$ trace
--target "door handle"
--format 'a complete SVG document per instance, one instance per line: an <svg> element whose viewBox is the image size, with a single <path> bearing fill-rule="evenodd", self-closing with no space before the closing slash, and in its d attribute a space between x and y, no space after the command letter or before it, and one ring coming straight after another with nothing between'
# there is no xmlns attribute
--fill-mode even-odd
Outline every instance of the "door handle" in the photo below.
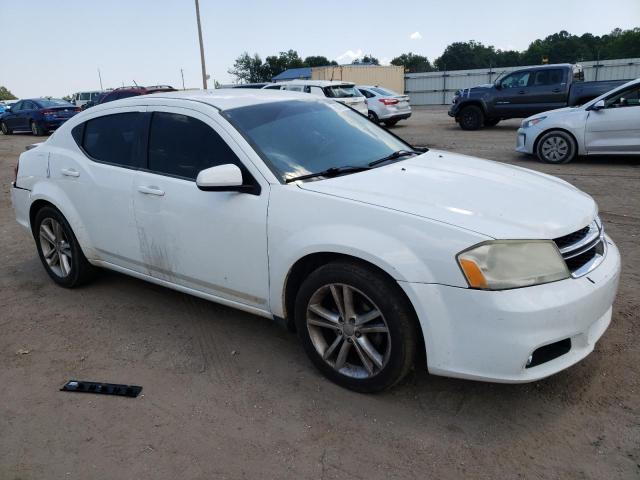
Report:
<svg viewBox="0 0 640 480"><path fill-rule="evenodd" d="M138 191L143 194L160 196L164 196L165 192L154 186L138 186Z"/></svg>
<svg viewBox="0 0 640 480"><path fill-rule="evenodd" d="M79 177L81 173L76 170L71 168L63 168L65 169L61 169L61 171L62 175L72 177Z"/></svg>
<svg viewBox="0 0 640 480"><path fill-rule="evenodd" d="M561 91L561 89L560 88L556 88L552 90L553 93L557 93Z"/></svg>
<svg viewBox="0 0 640 480"><path fill-rule="evenodd" d="M517 93L521 94L525 94L527 92L523 90L522 90Z"/></svg>

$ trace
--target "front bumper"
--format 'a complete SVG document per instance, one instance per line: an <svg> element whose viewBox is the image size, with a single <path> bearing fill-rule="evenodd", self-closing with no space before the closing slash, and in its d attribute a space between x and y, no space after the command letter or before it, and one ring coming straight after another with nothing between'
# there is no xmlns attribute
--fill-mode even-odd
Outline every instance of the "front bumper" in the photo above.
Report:
<svg viewBox="0 0 640 480"><path fill-rule="evenodd" d="M535 141L541 131L535 127L523 128L519 128L517 132L516 151L521 153L530 154L534 154L534 149Z"/></svg>
<svg viewBox="0 0 640 480"><path fill-rule="evenodd" d="M605 259L598 267L584 277L524 288L491 292L433 284L399 282L414 305L423 330L429 371L434 374L468 379L509 383L529 382L549 376L569 367L588 355L611 322L612 305L617 289L620 271L620 258L617 246L606 236L608 247ZM571 348L566 354L527 369L527 360L538 348L570 338Z"/></svg>

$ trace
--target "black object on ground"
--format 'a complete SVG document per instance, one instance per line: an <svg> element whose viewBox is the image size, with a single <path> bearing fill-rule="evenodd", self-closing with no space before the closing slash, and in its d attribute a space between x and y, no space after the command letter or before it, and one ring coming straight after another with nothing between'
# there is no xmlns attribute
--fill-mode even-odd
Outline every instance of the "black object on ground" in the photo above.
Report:
<svg viewBox="0 0 640 480"><path fill-rule="evenodd" d="M141 386L105 383L74 380L69 380L60 390L62 391L100 394L124 396L136 398L142 390Z"/></svg>

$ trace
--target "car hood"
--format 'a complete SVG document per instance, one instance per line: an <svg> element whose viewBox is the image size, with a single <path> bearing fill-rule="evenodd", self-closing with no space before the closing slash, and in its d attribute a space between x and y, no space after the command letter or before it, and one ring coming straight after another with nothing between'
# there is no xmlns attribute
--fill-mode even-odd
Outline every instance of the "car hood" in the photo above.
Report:
<svg viewBox="0 0 640 480"><path fill-rule="evenodd" d="M532 115L523 120L524 121L535 118L543 117L547 117L553 114L572 113L576 112L576 113L584 111L579 107L565 107L551 110L550 110Z"/></svg>
<svg viewBox="0 0 640 480"><path fill-rule="evenodd" d="M561 179L519 167L452 153L431 150L422 155L367 171L323 180L299 183L299 188L394 210L449 224L499 239L553 239L575 231L589 224L597 213L597 207L592 198Z"/></svg>

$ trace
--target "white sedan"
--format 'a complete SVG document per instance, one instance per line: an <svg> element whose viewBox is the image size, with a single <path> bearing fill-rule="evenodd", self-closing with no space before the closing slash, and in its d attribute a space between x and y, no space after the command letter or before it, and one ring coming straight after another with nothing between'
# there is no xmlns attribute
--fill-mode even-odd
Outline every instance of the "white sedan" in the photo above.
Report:
<svg viewBox="0 0 640 480"><path fill-rule="evenodd" d="M418 349L426 351L427 367L432 374L502 382L527 382L545 377L570 366L589 354L610 323L620 268L619 251L603 229L594 199L561 180L525 169L446 152L417 150L344 105L304 93L238 90L164 93L127 99L97 106L72 118L42 144L21 154L11 190L17 221L32 233L39 257L51 280L64 287L74 287L90 279L97 267L103 267L268 318L283 320L296 329L309 358L330 380L356 391L373 392L393 386L411 369Z"/></svg>
<svg viewBox="0 0 640 480"><path fill-rule="evenodd" d="M568 163L580 155L640 155L640 79L635 79L581 106L563 108L534 115L522 121L521 127L518 131L516 151L529 154L535 154L540 161L557 164Z"/></svg>

